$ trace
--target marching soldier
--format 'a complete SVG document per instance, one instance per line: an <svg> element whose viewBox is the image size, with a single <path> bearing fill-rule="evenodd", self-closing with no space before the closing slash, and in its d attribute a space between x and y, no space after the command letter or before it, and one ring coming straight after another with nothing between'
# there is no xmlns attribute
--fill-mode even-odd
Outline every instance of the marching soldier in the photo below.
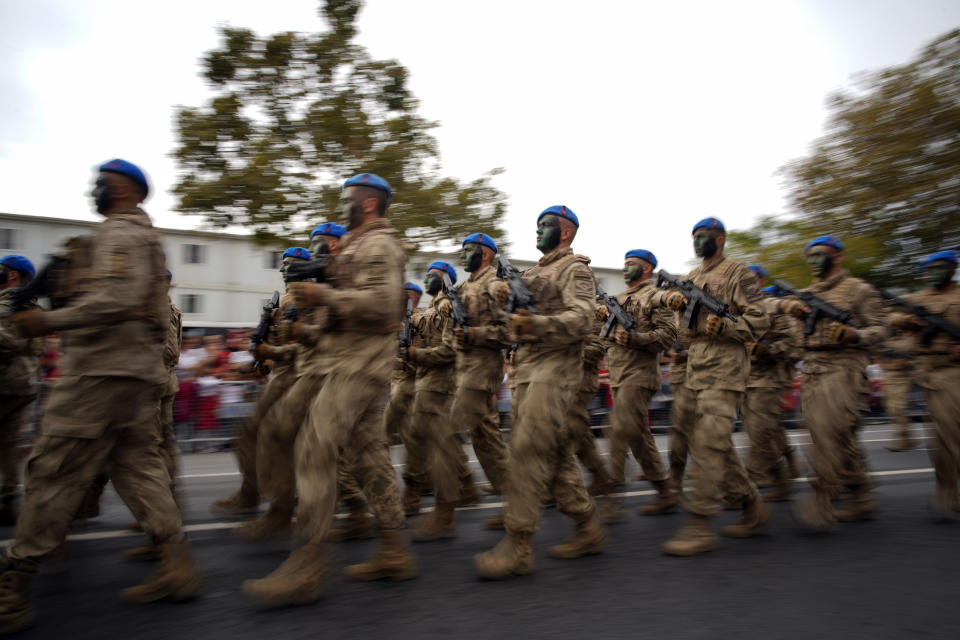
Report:
<svg viewBox="0 0 960 640"><path fill-rule="evenodd" d="M893 337L885 341L878 354L883 373L883 399L885 411L898 430L896 441L885 447L890 451L899 452L911 449L915 444L911 437L910 428L910 419L908 415L909 395L913 385L913 363L910 354L916 339L910 331Z"/></svg>

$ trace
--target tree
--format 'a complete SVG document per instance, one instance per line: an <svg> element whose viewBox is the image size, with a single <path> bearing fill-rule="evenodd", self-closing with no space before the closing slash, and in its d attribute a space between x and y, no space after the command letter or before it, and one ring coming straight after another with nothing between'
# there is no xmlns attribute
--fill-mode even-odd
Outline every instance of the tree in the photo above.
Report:
<svg viewBox="0 0 960 640"><path fill-rule="evenodd" d="M330 29L318 34L286 32L259 39L248 29L221 27L222 44L203 58L203 75L216 94L201 108L180 107L176 115L177 146L173 154L182 172L174 190L182 212L201 216L214 227L240 225L251 228L259 242L276 244L291 239L333 215L343 179L360 172L373 172L387 179L395 193L388 217L411 247L443 247L477 230L501 239L506 197L490 183L499 168L467 183L439 176L438 144L428 131L438 125L416 115L418 103L407 88L407 70L394 60L373 60L365 49L353 43L361 0L326 0L320 10Z"/></svg>
<svg viewBox="0 0 960 640"><path fill-rule="evenodd" d="M826 134L815 142L810 156L790 162L782 169L794 213L784 219L767 216L748 230L729 234L733 253L765 264L772 273L800 281L809 279L800 250L811 238L828 233L841 237L847 246L845 265L853 274L881 286L908 285L915 281L919 258L938 250L960 247L960 30L954 30L933 41L911 63L865 75L856 84L857 90L837 93L829 98L830 115Z"/></svg>

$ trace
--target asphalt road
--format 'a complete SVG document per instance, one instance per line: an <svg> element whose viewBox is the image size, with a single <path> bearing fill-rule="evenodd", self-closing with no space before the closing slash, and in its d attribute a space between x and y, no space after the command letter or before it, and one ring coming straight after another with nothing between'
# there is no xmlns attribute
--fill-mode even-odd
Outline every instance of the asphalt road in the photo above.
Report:
<svg viewBox="0 0 960 640"><path fill-rule="evenodd" d="M501 583L481 582L473 574L471 556L494 545L502 535L480 526L500 506L496 498L458 512L458 538L418 546L422 576L407 583L332 583L323 599L310 606L268 610L244 597L239 588L243 579L266 575L285 559L290 543L248 544L233 539L230 524L210 516L209 503L233 491L240 481L230 454L192 454L185 457L183 480L188 492L185 521L206 581L200 598L184 604L125 605L119 602L118 590L143 580L152 567L123 561L122 552L143 543L143 536L123 531L131 516L110 489L101 516L69 534L70 557L65 566L45 569L38 582L39 621L22 638L212 638L535 638L551 636L569 638L957 638L960 523L934 524L926 506L935 486L925 441L911 452L891 453L882 448L895 435L888 424L869 425L861 435L869 450L878 496L878 517L866 523L842 524L830 535L806 535L794 525L786 504L777 504L769 533L749 540L723 539L716 552L686 559L663 556L658 548L682 522L683 513L648 518L633 514L627 523L612 526L609 548L603 555L568 561L549 559L545 549L568 535L569 523L554 509L546 510L535 542L536 574ZM373 549L374 540L339 545L342 564L358 561ZM628 488L628 505L639 505L651 499L650 484L634 481ZM794 431L790 437L797 443L809 442L806 432ZM727 512L718 524L734 520L737 513ZM656 438L665 453L666 437ZM10 530L0 530L0 537L10 538Z"/></svg>

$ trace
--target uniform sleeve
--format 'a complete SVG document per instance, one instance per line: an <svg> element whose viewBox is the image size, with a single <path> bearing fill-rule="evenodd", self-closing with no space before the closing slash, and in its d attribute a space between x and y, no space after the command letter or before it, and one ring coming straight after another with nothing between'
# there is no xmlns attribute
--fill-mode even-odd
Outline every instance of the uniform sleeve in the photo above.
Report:
<svg viewBox="0 0 960 640"><path fill-rule="evenodd" d="M354 254L354 287L347 289L331 289L327 291L326 306L336 318L337 325L341 327L353 327L393 333L398 329L401 316L403 289L403 256L397 254L400 250L390 238L384 236L367 240L361 250Z"/></svg>
<svg viewBox="0 0 960 640"><path fill-rule="evenodd" d="M768 344L768 349L772 357L776 359L791 362L795 362L802 357L802 340L800 336L799 323L795 322L788 316L776 310L778 299L770 299L764 301L771 320L769 329L764 337Z"/></svg>
<svg viewBox="0 0 960 640"><path fill-rule="evenodd" d="M756 276L749 270L744 267L739 273L733 276L737 279L733 284L731 295L731 300L740 311L740 322L734 322L728 318L724 318L725 327L723 335L739 343L745 343L755 341L770 328L770 317L764 310Z"/></svg>
<svg viewBox="0 0 960 640"><path fill-rule="evenodd" d="M442 341L440 345L429 347L417 347L415 350L415 361L417 365L438 366L453 363L456 359L456 353L448 336L450 333L450 318L444 318L439 328L433 328L442 332Z"/></svg>
<svg viewBox="0 0 960 640"><path fill-rule="evenodd" d="M96 285L91 291L79 298L70 306L46 313L47 327L52 331L65 330L83 327L117 324L135 317L143 308L144 292L150 290L152 277L150 266L150 247L130 227L133 223L118 221L106 221L94 241L92 280Z"/></svg>
<svg viewBox="0 0 960 640"><path fill-rule="evenodd" d="M659 305L655 300L660 298L660 291L654 290L646 299L641 313L645 313L653 330L640 334L642 339L638 343L638 348L656 353L669 350L678 339L678 332L676 314L672 311Z"/></svg>
<svg viewBox="0 0 960 640"><path fill-rule="evenodd" d="M583 341L591 329L594 312L595 286L594 276L588 266L580 262L575 262L573 266L563 271L557 284L561 297L563 309L559 314L547 316L534 315L534 332L541 342L548 345L564 345Z"/></svg>
<svg viewBox="0 0 960 640"><path fill-rule="evenodd" d="M7 358L24 352L28 350L30 346L30 339L23 337L17 329L7 318L9 311L9 305L5 299L0 304L0 357Z"/></svg>
<svg viewBox="0 0 960 640"><path fill-rule="evenodd" d="M855 313L860 319L863 326L856 330L861 343L865 346L870 347L879 345L890 336L889 318L882 305L878 292L870 285L862 282L862 290L856 296L856 306Z"/></svg>

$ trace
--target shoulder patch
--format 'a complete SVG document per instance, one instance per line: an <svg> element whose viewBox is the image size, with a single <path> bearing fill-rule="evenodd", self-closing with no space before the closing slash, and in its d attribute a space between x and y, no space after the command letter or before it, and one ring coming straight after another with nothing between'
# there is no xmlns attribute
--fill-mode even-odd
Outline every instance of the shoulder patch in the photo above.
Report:
<svg viewBox="0 0 960 640"><path fill-rule="evenodd" d="M593 299L595 295L595 283L592 274L586 270L579 270L574 274L575 292L578 297L585 297Z"/></svg>

